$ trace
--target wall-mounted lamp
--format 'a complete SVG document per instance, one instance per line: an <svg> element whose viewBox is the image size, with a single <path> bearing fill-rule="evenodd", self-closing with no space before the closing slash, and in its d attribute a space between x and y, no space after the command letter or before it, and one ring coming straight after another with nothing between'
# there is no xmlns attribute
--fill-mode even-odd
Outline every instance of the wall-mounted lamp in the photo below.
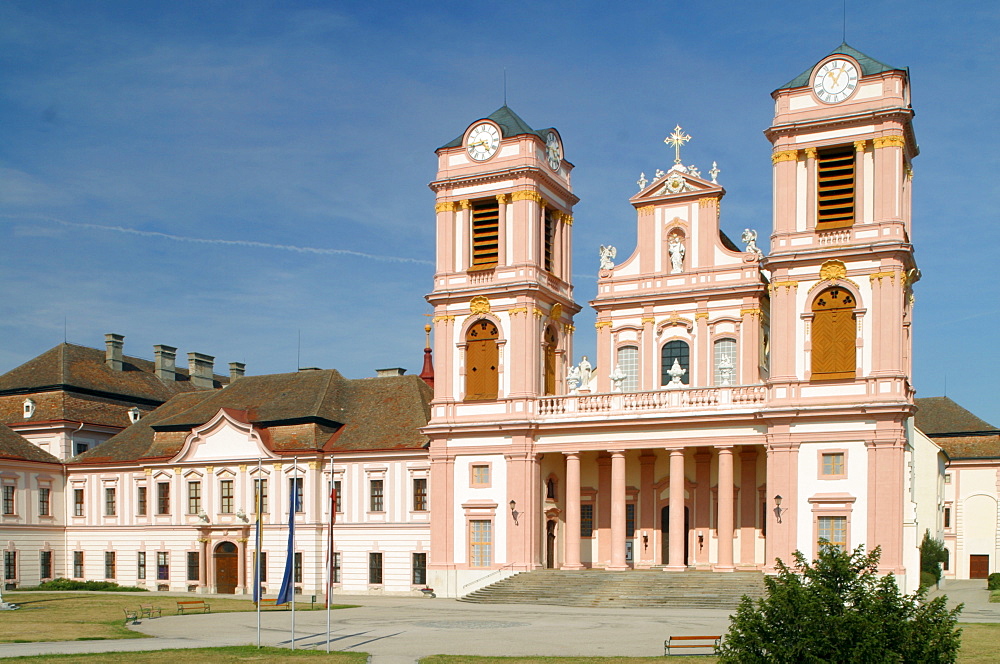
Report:
<svg viewBox="0 0 1000 664"><path fill-rule="evenodd" d="M515 525L518 525L518 518L520 514L516 509L516 501L512 499L509 503L513 520L514 520Z"/></svg>
<svg viewBox="0 0 1000 664"><path fill-rule="evenodd" d="M699 545L699 549L702 549L704 545L704 536L703 532L699 531L697 535L698 545Z"/></svg>
<svg viewBox="0 0 1000 664"><path fill-rule="evenodd" d="M642 536L643 545L644 549L648 548L648 541L649 537L647 532L643 531Z"/></svg>
<svg viewBox="0 0 1000 664"><path fill-rule="evenodd" d="M783 509L780 507L782 502L782 495L775 495L773 500L775 505L774 510L774 515L775 513L777 523L781 525L782 521L781 515L785 510L786 512L788 508Z"/></svg>

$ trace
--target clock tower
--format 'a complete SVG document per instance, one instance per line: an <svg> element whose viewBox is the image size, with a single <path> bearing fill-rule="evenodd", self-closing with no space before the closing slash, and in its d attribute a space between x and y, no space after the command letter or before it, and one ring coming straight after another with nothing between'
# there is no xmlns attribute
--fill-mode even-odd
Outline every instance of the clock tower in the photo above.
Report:
<svg viewBox="0 0 1000 664"><path fill-rule="evenodd" d="M919 153L913 131L908 70L888 66L844 44L774 93L775 119L765 133L773 145L774 228L765 267L770 271L771 349L769 413L770 494L796 497L792 525L768 533L773 555L787 560L796 545L794 532L807 533L811 519L818 533L860 530L845 541L881 545L883 572L903 569L905 456L910 446L907 420L913 414L910 333L913 284L918 277L911 240L911 160ZM859 471L866 475L867 501L863 506L829 498L849 485L823 484L824 491L812 494L797 485L796 470L811 448L825 444L857 449L858 467L844 476L857 480Z"/></svg>

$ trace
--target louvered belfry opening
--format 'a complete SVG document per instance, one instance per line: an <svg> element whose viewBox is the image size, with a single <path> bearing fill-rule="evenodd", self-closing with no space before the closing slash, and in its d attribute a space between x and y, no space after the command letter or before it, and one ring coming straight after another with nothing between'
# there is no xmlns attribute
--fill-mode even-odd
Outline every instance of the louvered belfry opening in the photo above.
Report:
<svg viewBox="0 0 1000 664"><path fill-rule="evenodd" d="M851 292L841 287L833 287L822 291L815 299L812 306L813 318L811 330L811 380L826 380L854 378L856 373L856 318L855 313L856 303Z"/></svg>
<svg viewBox="0 0 1000 664"><path fill-rule="evenodd" d="M544 222L544 267L545 271L552 273L554 264L554 243L556 223L554 211L546 208Z"/></svg>
<svg viewBox="0 0 1000 664"><path fill-rule="evenodd" d="M499 205L497 200L493 198L472 202L472 268L483 268L496 266L498 262L499 214Z"/></svg>
<svg viewBox="0 0 1000 664"><path fill-rule="evenodd" d="M855 218L855 152L852 146L843 146L818 151L818 179L817 194L818 198L817 225L818 229L841 228L853 225Z"/></svg>

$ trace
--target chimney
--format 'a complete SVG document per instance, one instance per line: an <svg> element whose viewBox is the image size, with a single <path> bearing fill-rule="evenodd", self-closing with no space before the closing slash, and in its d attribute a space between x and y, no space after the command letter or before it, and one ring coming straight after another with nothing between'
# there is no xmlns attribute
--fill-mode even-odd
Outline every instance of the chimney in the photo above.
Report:
<svg viewBox="0 0 1000 664"><path fill-rule="evenodd" d="M204 354L195 352L188 352L189 375L192 385L197 387L214 388L214 356Z"/></svg>
<svg viewBox="0 0 1000 664"><path fill-rule="evenodd" d="M156 376L163 382L172 382L176 381L176 356L177 348L171 346L160 344L154 345L155 369Z"/></svg>
<svg viewBox="0 0 1000 664"><path fill-rule="evenodd" d="M404 375L406 370L403 368L387 368L383 369L376 369L377 377L385 377L400 376Z"/></svg>
<svg viewBox="0 0 1000 664"><path fill-rule="evenodd" d="M123 361L123 348L124 336L119 334L109 333L105 335L106 343L106 364L112 371L122 371Z"/></svg>
<svg viewBox="0 0 1000 664"><path fill-rule="evenodd" d="M235 362L229 362L230 384L236 381L237 379L245 376L245 370L246 366L245 363Z"/></svg>

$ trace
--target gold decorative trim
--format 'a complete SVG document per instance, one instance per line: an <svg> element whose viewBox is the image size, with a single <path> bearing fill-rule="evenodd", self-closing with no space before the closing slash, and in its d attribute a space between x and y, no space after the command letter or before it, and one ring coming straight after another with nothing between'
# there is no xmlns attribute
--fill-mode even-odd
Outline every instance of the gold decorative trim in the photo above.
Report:
<svg viewBox="0 0 1000 664"><path fill-rule="evenodd" d="M499 194L495 196L499 204L504 204L508 203L510 197L506 194Z"/></svg>
<svg viewBox="0 0 1000 664"><path fill-rule="evenodd" d="M182 472L182 468L180 467L174 467L173 470L174 474L181 474Z"/></svg>
<svg viewBox="0 0 1000 664"><path fill-rule="evenodd" d="M447 201L443 202L440 202L435 205L435 213L446 212L451 212L455 211L456 207L456 203L452 201Z"/></svg>
<svg viewBox="0 0 1000 664"><path fill-rule="evenodd" d="M846 267L844 263L838 260L825 261L821 267L819 273L820 279L827 280L834 280L843 279L846 277L847 273Z"/></svg>
<svg viewBox="0 0 1000 664"><path fill-rule="evenodd" d="M432 320L433 323L444 322L450 322L455 320L455 315L442 315L440 316L435 316Z"/></svg>
<svg viewBox="0 0 1000 664"><path fill-rule="evenodd" d="M901 135L891 135L889 136L885 136L873 139L874 148L878 149L885 147L894 147L905 148L905 138Z"/></svg>
<svg viewBox="0 0 1000 664"><path fill-rule="evenodd" d="M147 476L151 476L153 471L153 469L149 467L148 467L144 469L144 474Z"/></svg>
<svg viewBox="0 0 1000 664"><path fill-rule="evenodd" d="M775 291L779 288L784 287L787 291L793 288L797 289L799 281L783 281L781 282L774 282L769 285L769 291L773 293Z"/></svg>
<svg viewBox="0 0 1000 664"><path fill-rule="evenodd" d="M698 200L699 207L713 207L718 203L718 199L713 197L706 197Z"/></svg>
<svg viewBox="0 0 1000 664"><path fill-rule="evenodd" d="M237 541L239 543L244 543L244 544L248 542L248 538L244 537L245 538L237 538L236 542Z"/></svg>
<svg viewBox="0 0 1000 664"><path fill-rule="evenodd" d="M911 163L905 161L904 166L904 172L907 178L912 180L914 176L913 168Z"/></svg>
<svg viewBox="0 0 1000 664"><path fill-rule="evenodd" d="M555 303L552 307L549 313L549 318L555 320L559 320L562 316L563 312L563 308L561 303Z"/></svg>
<svg viewBox="0 0 1000 664"><path fill-rule="evenodd" d="M707 312L696 312L695 317L696 321L700 319L706 319L706 321L709 317L709 313Z"/></svg>
<svg viewBox="0 0 1000 664"><path fill-rule="evenodd" d="M573 324L569 323L565 323L564 325L564 329L568 334L572 334L574 333L576 328Z"/></svg>
<svg viewBox="0 0 1000 664"><path fill-rule="evenodd" d="M277 463L273 464L273 469L276 471L281 471L283 466L283 464L279 462L280 463Z"/></svg>
<svg viewBox="0 0 1000 664"><path fill-rule="evenodd" d="M201 538L197 538L196 541L200 543L207 543L211 540L209 538L205 537Z"/></svg>
<svg viewBox="0 0 1000 664"><path fill-rule="evenodd" d="M470 209L471 207L471 201L467 199L465 199L458 202L461 209L465 210L466 209Z"/></svg>
<svg viewBox="0 0 1000 664"><path fill-rule="evenodd" d="M786 161L795 161L798 157L798 150L783 150L772 153L772 164L775 164Z"/></svg>
<svg viewBox="0 0 1000 664"><path fill-rule="evenodd" d="M894 285L895 280L897 276L897 273L893 271L888 271L886 272L879 272L870 274L869 278L872 283L877 280L881 283L884 277L888 277ZM902 281L903 273L898 273Z"/></svg>
<svg viewBox="0 0 1000 664"><path fill-rule="evenodd" d="M814 160L818 158L818 149L814 147L809 147L804 149L805 158Z"/></svg>
<svg viewBox="0 0 1000 664"><path fill-rule="evenodd" d="M595 329L600 329L604 327L611 327L613 323L611 322L613 321L598 321L596 322L595 323Z"/></svg>
<svg viewBox="0 0 1000 664"><path fill-rule="evenodd" d="M512 317L516 317L517 315L524 314L528 311L526 307L520 307L516 308L508 309L508 314Z"/></svg>
<svg viewBox="0 0 1000 664"><path fill-rule="evenodd" d="M470 312L473 314L485 314L491 312L491 306L487 297L481 295L473 297L470 303Z"/></svg>
<svg viewBox="0 0 1000 664"><path fill-rule="evenodd" d="M512 193L511 198L512 201L529 200L538 203L542 203L542 196L537 191L531 190L520 190Z"/></svg>
<svg viewBox="0 0 1000 664"><path fill-rule="evenodd" d="M643 317L641 320L641 324L655 324L655 318L653 317Z"/></svg>
<svg viewBox="0 0 1000 664"><path fill-rule="evenodd" d="M637 211L640 216L645 216L653 214L655 207L654 205L648 205L637 208Z"/></svg>
<svg viewBox="0 0 1000 664"><path fill-rule="evenodd" d="M309 469L314 470L318 470L321 466L320 462L316 461L310 461L308 465Z"/></svg>
<svg viewBox="0 0 1000 664"><path fill-rule="evenodd" d="M533 308L532 313L537 319L541 319L545 317L546 313L542 310L538 308Z"/></svg>
<svg viewBox="0 0 1000 664"><path fill-rule="evenodd" d="M239 467L239 471L242 472L246 472L248 467L247 466L246 464L240 464Z"/></svg>
<svg viewBox="0 0 1000 664"><path fill-rule="evenodd" d="M657 327L657 335L659 336L666 327L675 326L685 326L689 331L694 327L694 322L691 320L680 316L677 312L673 312L669 318L659 323Z"/></svg>
<svg viewBox="0 0 1000 664"><path fill-rule="evenodd" d="M572 214L566 213L561 213L560 220L565 224L572 227L574 219Z"/></svg>
<svg viewBox="0 0 1000 664"><path fill-rule="evenodd" d="M867 146L867 140L861 140L859 141L854 141L854 147L856 153L863 153Z"/></svg>
<svg viewBox="0 0 1000 664"><path fill-rule="evenodd" d="M215 469L214 466L207 466L205 470L206 470L206 474L211 474L213 473Z"/></svg>
<svg viewBox="0 0 1000 664"><path fill-rule="evenodd" d="M761 308L744 308L746 309L741 309L740 313L741 317L744 316L759 317L762 313Z"/></svg>

